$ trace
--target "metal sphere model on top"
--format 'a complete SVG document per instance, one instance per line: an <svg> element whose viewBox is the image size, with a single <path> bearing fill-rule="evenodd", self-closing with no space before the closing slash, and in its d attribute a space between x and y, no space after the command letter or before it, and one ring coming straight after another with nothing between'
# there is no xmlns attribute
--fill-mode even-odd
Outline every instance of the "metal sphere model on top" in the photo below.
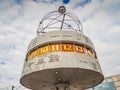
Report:
<svg viewBox="0 0 120 90"><path fill-rule="evenodd" d="M45 16L43 18L40 22L39 27L38 25L37 35L29 44L26 56L22 74L20 81L21 84L26 87L33 90L83 90L94 86L102 82L104 78L98 60L93 43L92 42L88 37L84 35L82 30L82 26L79 20L74 14L68 13L67 14L66 9L64 6L60 6L58 10L58 11L51 12Z"/></svg>

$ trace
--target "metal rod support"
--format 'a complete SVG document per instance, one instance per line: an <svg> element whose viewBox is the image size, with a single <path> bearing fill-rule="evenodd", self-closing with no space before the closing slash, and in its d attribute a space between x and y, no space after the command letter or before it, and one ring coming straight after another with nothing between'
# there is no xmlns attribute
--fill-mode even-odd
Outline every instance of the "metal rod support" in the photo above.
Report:
<svg viewBox="0 0 120 90"><path fill-rule="evenodd" d="M65 15L64 13L63 18L61 25L61 29L62 31L64 21Z"/></svg>

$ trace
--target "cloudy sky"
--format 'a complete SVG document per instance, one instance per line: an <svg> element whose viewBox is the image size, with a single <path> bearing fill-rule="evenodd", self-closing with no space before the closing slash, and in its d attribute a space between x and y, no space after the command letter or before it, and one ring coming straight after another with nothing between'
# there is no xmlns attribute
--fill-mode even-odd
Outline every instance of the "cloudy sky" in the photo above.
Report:
<svg viewBox="0 0 120 90"><path fill-rule="evenodd" d="M36 35L38 24L42 17L46 14L51 11L57 10L58 6L63 5L63 1L61 0L0 0L0 88L12 85L19 85L19 81L22 69L25 56L28 44ZM111 75L120 74L120 22L120 0L70 0L68 4L64 4L69 12L75 13L80 19L83 26L83 28L84 34L91 38L95 46L97 54L99 58L99 61L101 65L103 72L106 77Z"/></svg>

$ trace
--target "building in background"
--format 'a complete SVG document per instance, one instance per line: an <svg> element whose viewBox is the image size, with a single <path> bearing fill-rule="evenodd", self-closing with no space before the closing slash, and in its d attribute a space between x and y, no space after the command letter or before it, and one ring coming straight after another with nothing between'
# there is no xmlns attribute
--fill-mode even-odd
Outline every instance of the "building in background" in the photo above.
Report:
<svg viewBox="0 0 120 90"><path fill-rule="evenodd" d="M110 77L105 78L104 81L100 84L90 89L86 89L89 90L120 90L120 73L119 75L115 75Z"/></svg>

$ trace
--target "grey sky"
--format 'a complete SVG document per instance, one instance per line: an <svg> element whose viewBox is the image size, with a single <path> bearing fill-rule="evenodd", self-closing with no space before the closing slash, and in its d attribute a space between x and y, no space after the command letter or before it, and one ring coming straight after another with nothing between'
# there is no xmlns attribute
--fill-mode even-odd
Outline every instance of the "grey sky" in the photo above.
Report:
<svg viewBox="0 0 120 90"><path fill-rule="evenodd" d="M22 68L23 66L24 58L26 53L27 47L31 39L35 37L36 35L37 27L39 22L44 15L51 11L57 10L58 5L63 5L62 0L20 0L22 1L16 0L1 0L0 3L0 68L0 87L5 87L13 84L15 85L19 85L19 80L21 73ZM95 46L96 50L102 69L105 76L110 76L116 74L120 74L120 47L119 49L120 43L120 0L70 0L70 2L69 3L65 5L68 11L69 11L76 14L80 19L82 23L83 27L84 34L91 38Z"/></svg>

